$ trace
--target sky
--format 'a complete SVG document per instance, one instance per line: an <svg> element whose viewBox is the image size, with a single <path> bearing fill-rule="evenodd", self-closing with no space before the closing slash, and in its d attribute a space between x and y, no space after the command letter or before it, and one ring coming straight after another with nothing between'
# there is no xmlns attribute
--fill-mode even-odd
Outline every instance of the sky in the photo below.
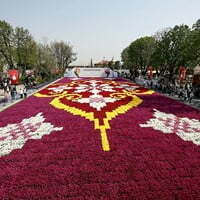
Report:
<svg viewBox="0 0 200 200"><path fill-rule="evenodd" d="M200 0L113 0L30 0L0 0L0 20L5 20L14 27L18 26L27 28L37 42L50 42L55 40L59 41L62 40L67 42L72 45L74 50L77 54L77 59L72 65L89 65L92 58L93 63L101 61L102 59L111 60L114 56L114 60L121 60L120 56L123 49L127 47L132 41L144 36L150 36L168 27L173 27L176 25L185 24L192 26L200 17L199 11L200 9Z"/></svg>

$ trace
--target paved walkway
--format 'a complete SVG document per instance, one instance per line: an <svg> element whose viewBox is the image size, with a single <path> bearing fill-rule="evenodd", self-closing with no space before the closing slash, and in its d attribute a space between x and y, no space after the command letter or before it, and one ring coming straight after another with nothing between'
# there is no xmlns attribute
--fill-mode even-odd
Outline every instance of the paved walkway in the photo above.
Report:
<svg viewBox="0 0 200 200"><path fill-rule="evenodd" d="M24 86L22 83L21 85L17 85L16 88L18 94L16 95L14 100L11 99L11 98L6 101L5 102L5 97L2 95L4 94L3 90L0 90L0 111L1 111L19 102L23 100L25 98L20 98L19 92L20 94L20 89L24 90ZM27 97L30 96L37 91L42 88L48 85L49 84L54 82L58 80L50 80L50 81L40 84L31 89L28 89L27 92Z"/></svg>
<svg viewBox="0 0 200 200"><path fill-rule="evenodd" d="M200 109L200 99L195 97L192 99L191 103L187 102L189 101L184 101L179 98L178 99L178 95L173 95L173 96L166 93L160 93L168 97L181 102L187 105L191 106L195 108ZM145 86L145 83L146 79L140 78L136 78L136 83L141 85L144 86ZM158 91L156 92L161 92L159 91Z"/></svg>
<svg viewBox="0 0 200 200"><path fill-rule="evenodd" d="M177 95L173 96L172 96L168 94L163 94L166 95L168 97L181 102L189 106L193 107L197 109L200 109L200 99L196 98L193 98L191 102L192 103L190 103L186 101L184 101L179 98L178 97Z"/></svg>
<svg viewBox="0 0 200 200"><path fill-rule="evenodd" d="M24 99L19 97L21 96L18 94L14 97L16 98L12 100L11 98L6 101L5 100L4 96L1 96L0 99L0 103L1 101L0 106L0 111L4 109L9 106L11 106L11 105L16 103ZM32 95L36 90L37 92L37 89L31 89L27 90L27 96L28 96Z"/></svg>

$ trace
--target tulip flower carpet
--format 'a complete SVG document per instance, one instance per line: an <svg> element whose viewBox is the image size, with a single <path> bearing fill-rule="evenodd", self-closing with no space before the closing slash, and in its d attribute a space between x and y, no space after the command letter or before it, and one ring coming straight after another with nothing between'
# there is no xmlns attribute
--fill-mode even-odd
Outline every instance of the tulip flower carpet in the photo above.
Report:
<svg viewBox="0 0 200 200"><path fill-rule="evenodd" d="M54 199L87 200L123 200L128 199L149 200L198 199L200 195L200 111L135 84L122 79L105 79L95 78L73 79L63 79L53 83L24 100L0 113L0 199Z"/></svg>

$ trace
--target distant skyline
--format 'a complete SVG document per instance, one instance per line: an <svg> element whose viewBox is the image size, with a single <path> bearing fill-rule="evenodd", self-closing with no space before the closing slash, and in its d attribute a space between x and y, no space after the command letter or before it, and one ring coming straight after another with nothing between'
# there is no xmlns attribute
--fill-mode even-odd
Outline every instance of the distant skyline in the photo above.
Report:
<svg viewBox="0 0 200 200"><path fill-rule="evenodd" d="M170 0L166 1L156 0L103 0L99 1L95 0L34 0L0 0L0 20L5 20L13 26L21 26L28 29L33 36L38 41L45 41L49 42L55 40L62 40L68 42L73 46L78 58L72 65L89 65L92 57L94 63L98 62L104 58L110 61L114 56L114 60L120 60L121 51L137 38L144 36L150 36L163 29L168 27L172 27L176 25L185 24L192 26L200 17L199 11L200 9L200 0Z"/></svg>

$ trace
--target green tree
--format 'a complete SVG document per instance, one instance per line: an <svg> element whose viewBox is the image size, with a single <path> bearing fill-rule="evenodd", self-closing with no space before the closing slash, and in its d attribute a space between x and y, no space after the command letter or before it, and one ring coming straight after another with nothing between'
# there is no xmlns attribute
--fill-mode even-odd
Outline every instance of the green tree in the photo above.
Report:
<svg viewBox="0 0 200 200"><path fill-rule="evenodd" d="M185 53L185 52L187 48L187 40L189 36L190 32L190 28L186 25L179 25L181 26L176 26L172 29L167 30L162 33L160 39L156 41L156 49L152 57L154 65L160 65L162 70L164 69L164 71L167 70L171 75L177 71L180 65L184 65L184 67L187 63L187 57Z"/></svg>
<svg viewBox="0 0 200 200"><path fill-rule="evenodd" d="M184 53L187 60L187 65L192 67L190 68L192 68L198 64L200 64L200 19L192 26L193 28L188 37L186 43L187 48L185 49Z"/></svg>
<svg viewBox="0 0 200 200"><path fill-rule="evenodd" d="M53 53L51 47L47 44L43 44L39 43L37 46L37 58L36 69L35 69L37 74L44 80L45 80L51 77L52 73L51 75L52 70L56 68L56 61Z"/></svg>
<svg viewBox="0 0 200 200"><path fill-rule="evenodd" d="M120 61L115 61L114 64L114 68L118 70L119 70L121 65Z"/></svg>
<svg viewBox="0 0 200 200"><path fill-rule="evenodd" d="M6 64L8 64L10 68L13 68L14 66L14 50L13 37L14 35L12 26L5 21L1 21L0 19L0 56L5 60Z"/></svg>
<svg viewBox="0 0 200 200"><path fill-rule="evenodd" d="M33 38L27 29L25 29L22 27L16 27L15 30L14 38L15 40L15 58L18 68L21 68L23 72L27 69L29 69L33 68L36 62L36 43L33 39Z"/></svg>
<svg viewBox="0 0 200 200"><path fill-rule="evenodd" d="M123 68L129 68L129 70L132 66L132 63L129 56L129 46L127 47L122 51L121 55L121 59L123 63L122 69Z"/></svg>
<svg viewBox="0 0 200 200"><path fill-rule="evenodd" d="M121 55L123 63L129 67L131 70L133 67L137 68L139 67L140 69L145 70L147 69L147 66L151 65L151 57L155 50L156 41L155 41L154 37L144 37L140 38L131 43L128 47L124 49Z"/></svg>
<svg viewBox="0 0 200 200"><path fill-rule="evenodd" d="M4 56L0 56L0 72L4 71L3 70L3 67L6 63L3 57Z"/></svg>
<svg viewBox="0 0 200 200"><path fill-rule="evenodd" d="M55 41L50 44L52 45L37 43L28 30L22 27L17 27L14 29L10 24L5 21L0 21L0 72L6 64L10 68L14 68L15 66L20 69L24 75L25 69L35 69L36 73L41 76L42 80L46 80L52 76L52 73L56 72L58 67L62 73L68 65L76 59L76 55L73 51L73 48L69 44L62 41L60 42Z"/></svg>
<svg viewBox="0 0 200 200"><path fill-rule="evenodd" d="M200 19L198 19L194 25L193 23L192 29L195 30L200 30Z"/></svg>
<svg viewBox="0 0 200 200"><path fill-rule="evenodd" d="M70 63L76 60L76 55L73 51L73 48L68 43L61 41L59 42L55 41L51 43L51 47L53 54L55 58L57 67L63 72L64 72L67 67L68 67Z"/></svg>

